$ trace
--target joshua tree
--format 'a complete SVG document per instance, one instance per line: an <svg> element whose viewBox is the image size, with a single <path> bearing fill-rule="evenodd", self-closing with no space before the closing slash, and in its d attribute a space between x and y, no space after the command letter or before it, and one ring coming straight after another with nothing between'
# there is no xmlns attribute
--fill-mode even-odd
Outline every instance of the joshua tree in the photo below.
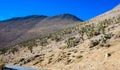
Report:
<svg viewBox="0 0 120 70"><path fill-rule="evenodd" d="M107 45L106 44L106 41L112 37L114 35L111 33L107 33L109 34L103 34L101 37L101 41L100 45L103 46Z"/></svg>

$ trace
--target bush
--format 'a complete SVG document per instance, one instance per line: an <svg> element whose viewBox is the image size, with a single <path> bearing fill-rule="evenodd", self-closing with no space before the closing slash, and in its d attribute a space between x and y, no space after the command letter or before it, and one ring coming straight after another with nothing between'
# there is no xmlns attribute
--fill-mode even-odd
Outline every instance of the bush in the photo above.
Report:
<svg viewBox="0 0 120 70"><path fill-rule="evenodd" d="M120 22L120 16L117 18L118 22L119 24Z"/></svg>
<svg viewBox="0 0 120 70"><path fill-rule="evenodd" d="M61 35L54 34L51 36L51 40L56 41L57 42L61 40Z"/></svg>
<svg viewBox="0 0 120 70"><path fill-rule="evenodd" d="M31 52L32 53L33 46L37 46L36 41L34 40L29 40L31 41L27 41L19 44L19 45L24 47L28 47L28 48Z"/></svg>
<svg viewBox="0 0 120 70"><path fill-rule="evenodd" d="M26 47L31 46L36 46L37 45L35 40L29 40L31 41L27 41L20 43L20 46Z"/></svg>
<svg viewBox="0 0 120 70"><path fill-rule="evenodd" d="M101 37L101 41L100 46L106 46L107 45L106 42L109 38L110 40L113 35L112 33L107 33L109 34L103 34Z"/></svg>
<svg viewBox="0 0 120 70"><path fill-rule="evenodd" d="M6 48L2 48L1 50L0 48L0 54L4 54L8 51L7 50Z"/></svg>
<svg viewBox="0 0 120 70"><path fill-rule="evenodd" d="M48 44L47 39L48 38L40 38L40 45L42 46L46 46Z"/></svg>
<svg viewBox="0 0 120 70"><path fill-rule="evenodd" d="M13 54L18 51L19 51L19 49L15 47L10 49L12 50L10 52L14 53Z"/></svg>
<svg viewBox="0 0 120 70"><path fill-rule="evenodd" d="M80 41L80 39L79 38L71 37L73 38L69 38L66 42L67 42L67 48L71 48L72 47L77 46Z"/></svg>
<svg viewBox="0 0 120 70"><path fill-rule="evenodd" d="M102 21L101 23L99 23L97 27L97 31L99 31L99 33L104 34L105 32L105 25Z"/></svg>
<svg viewBox="0 0 120 70"><path fill-rule="evenodd" d="M95 34L95 28L94 24L90 25L86 25L85 29L86 27L86 31L85 32L88 37L89 38L93 37Z"/></svg>

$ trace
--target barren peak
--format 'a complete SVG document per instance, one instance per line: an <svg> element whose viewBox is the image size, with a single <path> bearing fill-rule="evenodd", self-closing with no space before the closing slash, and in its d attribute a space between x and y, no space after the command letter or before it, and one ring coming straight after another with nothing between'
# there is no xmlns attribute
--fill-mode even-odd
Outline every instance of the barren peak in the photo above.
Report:
<svg viewBox="0 0 120 70"><path fill-rule="evenodd" d="M72 19L76 21L84 21L75 16L71 14L67 14L69 13L65 14L61 14L54 16L50 17L50 19L58 18L63 19L69 19L67 20Z"/></svg>
<svg viewBox="0 0 120 70"><path fill-rule="evenodd" d="M0 22L11 21L18 20L29 19L36 18L34 19L39 18L43 18L41 19L48 17L44 15L31 15L29 16L19 17L15 17L5 20L4 20Z"/></svg>

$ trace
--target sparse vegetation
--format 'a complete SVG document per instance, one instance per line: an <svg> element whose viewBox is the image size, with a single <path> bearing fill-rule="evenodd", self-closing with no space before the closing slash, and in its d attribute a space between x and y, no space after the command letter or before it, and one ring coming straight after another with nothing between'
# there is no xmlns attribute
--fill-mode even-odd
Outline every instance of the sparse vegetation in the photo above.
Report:
<svg viewBox="0 0 120 70"><path fill-rule="evenodd" d="M39 38L40 41L39 42L41 46L46 46L48 44L47 39L49 38L45 37L43 38Z"/></svg>
<svg viewBox="0 0 120 70"><path fill-rule="evenodd" d="M109 34L103 34L101 37L100 47L101 45L102 47L107 45L106 41L112 37L114 35L111 33L107 33Z"/></svg>
<svg viewBox="0 0 120 70"><path fill-rule="evenodd" d="M14 53L13 54L18 51L20 50L16 47L15 47L13 48L12 48L10 52Z"/></svg>
<svg viewBox="0 0 120 70"><path fill-rule="evenodd" d="M67 65L73 63L73 62L76 63L82 61L83 57L85 59L91 58L90 56L86 56L92 54L93 59L94 58L93 56L99 57L101 56L97 56L97 55L99 51L103 53L105 53L100 50L108 50L108 46L109 47L114 45L110 44L112 42L111 40L115 39L119 39L120 37L118 34L113 32L111 31L112 29L113 26L115 30L115 28L117 24L119 20L120 22L120 17L118 18L110 19L106 19L102 21L97 23L90 21L84 22L80 24L78 24L72 27L70 27L66 29L60 30L56 32L42 36L39 38L23 42L23 43L18 44L18 46L16 47L13 46L13 47L6 49L2 49L0 50L0 54L3 54L7 52L9 50L10 53L14 53L11 55L16 55L15 53L20 50L18 49L20 48L25 49L25 50L22 50L22 53L25 52L30 54L30 58L28 55L29 54L24 54L28 57L24 57L24 56L16 61L12 60L8 62L13 62L16 64L23 65L29 63L30 63L37 66L38 64L40 67L50 65L57 63L63 63ZM105 55L108 57L112 56L111 55L111 52L109 55L109 53ZM116 34L116 38L112 38L114 33L115 34ZM26 51L26 50L27 49L26 48L30 50L30 52ZM96 55L96 50L98 50L99 48L99 50ZM33 49L35 48L35 50L33 53ZM41 55L41 53L44 53L44 55ZM34 56L31 56L31 54L34 54ZM105 48L101 48L101 46L103 47ZM15 58L11 58L9 59L13 59ZM110 28L111 28L110 31L109 28ZM9 54L5 54L6 55L10 54L8 53ZM58 49L61 48L63 49ZM55 50L54 48L55 46ZM21 50L20 52L21 54ZM116 24L113 24L114 23ZM36 46L38 47L35 47Z"/></svg>
<svg viewBox="0 0 120 70"><path fill-rule="evenodd" d="M61 40L61 36L56 34L54 34L51 36L51 40L56 41L57 42Z"/></svg>
<svg viewBox="0 0 120 70"><path fill-rule="evenodd" d="M86 28L85 34L88 36L88 40L89 39L94 36L95 32L94 28L95 28L94 24L90 25L86 25L85 29Z"/></svg>
<svg viewBox="0 0 120 70"><path fill-rule="evenodd" d="M32 40L28 41L27 43L27 41L19 44L19 46L25 47L29 47L28 48L32 54L32 52L33 46L37 46L36 41L35 40Z"/></svg>
<svg viewBox="0 0 120 70"><path fill-rule="evenodd" d="M7 48L4 48L0 49L0 54L5 54L7 52Z"/></svg>
<svg viewBox="0 0 120 70"><path fill-rule="evenodd" d="M75 37L71 37L73 38L69 38L66 42L67 44L67 48L70 48L78 45L80 41L80 39Z"/></svg>
<svg viewBox="0 0 120 70"><path fill-rule="evenodd" d="M120 23L120 15L117 19L118 23Z"/></svg>

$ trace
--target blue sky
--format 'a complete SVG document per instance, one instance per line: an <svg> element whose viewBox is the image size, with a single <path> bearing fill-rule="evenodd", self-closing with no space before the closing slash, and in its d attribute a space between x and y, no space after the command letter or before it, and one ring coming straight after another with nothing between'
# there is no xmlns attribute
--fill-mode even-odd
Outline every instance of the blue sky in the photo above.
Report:
<svg viewBox="0 0 120 70"><path fill-rule="evenodd" d="M72 14L84 20L86 20L98 15L107 11L111 9L120 3L120 0L0 0L0 20L3 20L8 19L14 17L18 17L32 15L44 15L51 16L59 14L68 13Z"/></svg>

